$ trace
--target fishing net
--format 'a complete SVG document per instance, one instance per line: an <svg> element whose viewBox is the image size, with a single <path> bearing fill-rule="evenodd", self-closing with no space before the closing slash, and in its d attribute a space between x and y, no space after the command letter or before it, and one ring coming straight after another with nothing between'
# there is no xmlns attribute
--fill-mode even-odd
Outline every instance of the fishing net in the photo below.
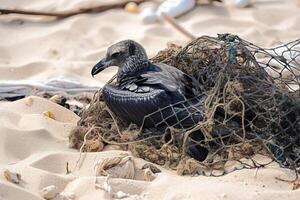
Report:
<svg viewBox="0 0 300 200"><path fill-rule="evenodd" d="M300 64L300 39L271 49L259 47L236 36L228 34L223 34L216 37L204 36L196 39L183 48L173 44L169 45L167 49L161 51L151 60L155 63L165 63L175 67L196 78L201 86L203 92L198 96L160 109L144 118L144 122L150 121L154 124L152 129L146 129L121 122L105 105L101 96L101 91L96 94L89 108L82 110L81 119L70 135L71 146L78 148L87 145L88 141L100 141L101 147L107 144L119 144L123 149L130 150L134 155L144 159L176 170L180 174L202 174L214 176L222 175L236 169L264 166L270 162L262 163L255 159L259 155L264 155L279 163L283 167L295 170L297 175L300 171ZM181 126L182 122L187 119L192 119L196 115L202 115L202 120L188 128ZM176 117L176 123L170 124L168 119ZM172 110L172 114L167 116L163 115L166 110ZM86 151L91 150L96 151L101 149L84 147ZM158 115L162 116L159 122L153 120ZM185 113L184 117L178 117L183 109ZM162 133L158 133L161 126L165 127Z"/></svg>

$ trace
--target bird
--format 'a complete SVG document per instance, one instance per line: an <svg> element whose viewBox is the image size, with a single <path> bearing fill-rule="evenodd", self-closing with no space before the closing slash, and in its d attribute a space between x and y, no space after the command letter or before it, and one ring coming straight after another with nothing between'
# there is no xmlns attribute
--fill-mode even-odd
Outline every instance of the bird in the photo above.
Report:
<svg viewBox="0 0 300 200"><path fill-rule="evenodd" d="M102 95L106 104L111 111L123 121L136 124L145 128L154 128L163 130L167 127L184 128L189 128L194 126L202 120L201 107L203 103L198 97L201 96L201 87L198 81L193 77L172 66L161 63L152 63L148 57L145 49L138 43L132 40L123 40L114 44L108 48L105 56L92 68L91 75L94 76L110 66L117 66L116 84L106 84L102 89ZM198 135L191 138L199 140L204 138ZM198 149L192 149L190 150L199 154ZM202 155L195 155L199 160ZM202 147L196 147L203 151Z"/></svg>

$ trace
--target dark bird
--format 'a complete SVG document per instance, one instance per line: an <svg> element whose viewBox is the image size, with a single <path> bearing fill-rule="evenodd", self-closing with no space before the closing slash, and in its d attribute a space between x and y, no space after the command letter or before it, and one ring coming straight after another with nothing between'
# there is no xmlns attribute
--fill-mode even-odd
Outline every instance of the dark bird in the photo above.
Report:
<svg viewBox="0 0 300 200"><path fill-rule="evenodd" d="M104 100L111 111L117 115L123 121L136 124L145 128L151 128L162 129L171 126L178 128L188 128L193 126L202 120L202 116L199 110L203 102L199 101L199 95L201 95L201 88L199 83L195 79L176 68L162 63L151 63L148 58L146 52L142 46L136 42L131 40L124 40L113 45L108 48L106 56L95 65L91 72L92 76L96 75L104 69L111 66L118 66L117 79L117 85L106 84L102 89L102 93ZM198 140L204 137L198 135L192 138Z"/></svg>

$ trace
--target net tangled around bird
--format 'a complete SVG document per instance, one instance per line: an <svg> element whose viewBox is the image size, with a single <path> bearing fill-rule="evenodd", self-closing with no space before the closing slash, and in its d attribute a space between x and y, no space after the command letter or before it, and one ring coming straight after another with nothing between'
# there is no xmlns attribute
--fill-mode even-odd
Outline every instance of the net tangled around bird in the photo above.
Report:
<svg viewBox="0 0 300 200"><path fill-rule="evenodd" d="M89 108L82 111L80 120L77 127L73 130L69 137L71 146L86 151L99 151L107 144L119 144L124 149L130 150L134 155L149 161L175 169L180 174L195 174L222 175L230 170L229 163L238 163L245 167L258 167L266 164L255 161L254 156L258 154L267 155L284 167L300 172L300 39L278 47L270 49L261 48L236 36L228 34L223 34L216 37L204 36L196 39L183 48L173 44L166 49L160 52L151 60L155 63L161 62L175 67L196 78L201 86L203 93L193 99L201 102L201 106L196 107L188 101L178 103L185 108L189 108L190 116L198 112L203 116L203 120L199 122L193 127L186 129L180 126L180 120L177 125L168 126L168 118L163 118L159 125L164 124L169 127L161 135L134 125L129 125L122 122L110 112L101 98L101 92L97 93ZM203 147L207 151L202 162L191 159L186 152L190 134L200 134L205 139L193 140L191 144ZM151 117L160 113L165 109L171 109L176 105L171 105L147 116L144 120L151 120ZM233 170L237 168L235 164Z"/></svg>

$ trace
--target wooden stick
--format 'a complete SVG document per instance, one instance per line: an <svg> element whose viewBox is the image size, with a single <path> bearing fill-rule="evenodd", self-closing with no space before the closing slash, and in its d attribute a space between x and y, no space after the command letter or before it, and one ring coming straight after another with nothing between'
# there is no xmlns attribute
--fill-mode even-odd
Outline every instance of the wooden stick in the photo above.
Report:
<svg viewBox="0 0 300 200"><path fill-rule="evenodd" d="M168 14L162 13L161 12L161 17L173 27L187 37L191 40L197 39L196 38L196 36L191 33L177 22L173 17L166 15Z"/></svg>
<svg viewBox="0 0 300 200"><path fill-rule="evenodd" d="M148 0L128 0L118 3L116 3L104 5L100 5L95 7L85 8L81 8L78 10L66 12L51 12L35 11L29 10L9 9L4 9L0 8L0 15L11 14L31 15L47 16L51 17L55 17L60 18L60 19L69 17L80 14L87 13L97 13L106 11L111 9L124 8L128 3L133 2L137 4L139 4L146 1L150 1Z"/></svg>

